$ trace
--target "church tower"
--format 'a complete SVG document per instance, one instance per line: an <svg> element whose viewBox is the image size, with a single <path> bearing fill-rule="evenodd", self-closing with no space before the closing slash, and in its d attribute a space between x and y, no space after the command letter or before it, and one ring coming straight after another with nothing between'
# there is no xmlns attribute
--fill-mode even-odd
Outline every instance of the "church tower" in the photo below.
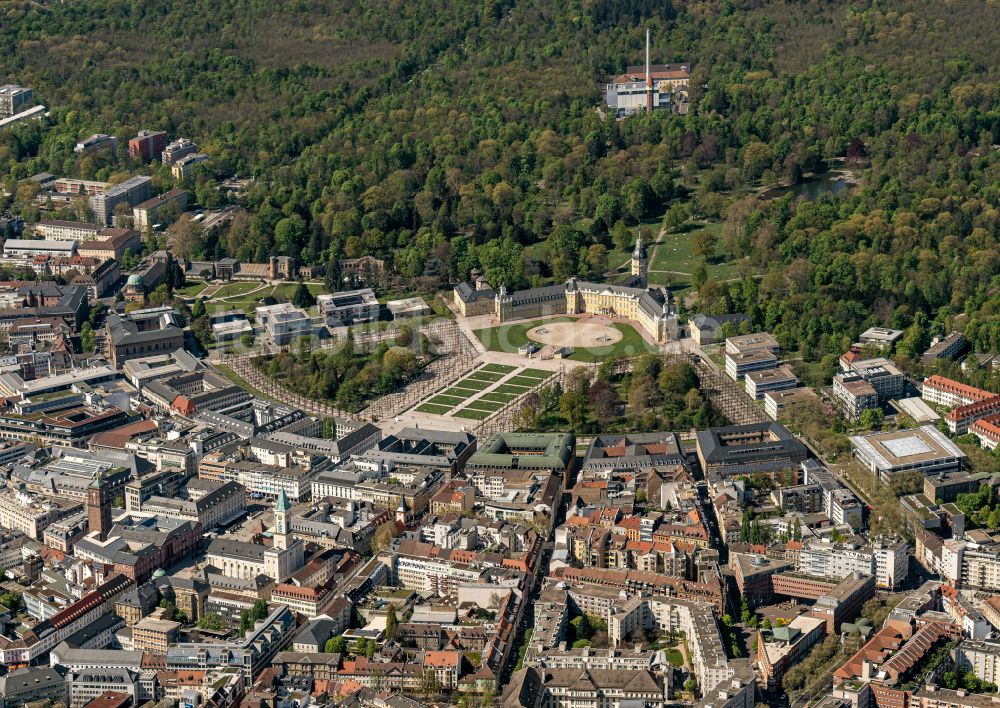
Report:
<svg viewBox="0 0 1000 708"><path fill-rule="evenodd" d="M99 472L87 490L88 531L92 533L96 532L99 540L103 542L106 538L111 528L111 499L107 484Z"/></svg>
<svg viewBox="0 0 1000 708"><path fill-rule="evenodd" d="M631 274L638 279L636 287L647 288L648 262L648 257L646 248L642 241L641 234L637 239L635 248L632 254L631 265Z"/></svg>
<svg viewBox="0 0 1000 708"><path fill-rule="evenodd" d="M288 513L291 509L291 505L283 489L282 488L277 498L274 511L275 526L274 539L274 547L283 550L289 548L290 536L288 522Z"/></svg>

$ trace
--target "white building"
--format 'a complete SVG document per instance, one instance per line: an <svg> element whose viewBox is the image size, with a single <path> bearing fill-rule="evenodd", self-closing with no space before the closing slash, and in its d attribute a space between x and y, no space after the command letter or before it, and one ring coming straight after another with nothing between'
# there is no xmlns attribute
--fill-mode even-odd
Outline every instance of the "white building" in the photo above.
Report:
<svg viewBox="0 0 1000 708"><path fill-rule="evenodd" d="M312 322L306 312L289 303L279 303L274 305L264 306L256 308L256 316L258 324L264 329L266 337L275 345L282 346L289 344L298 337L307 336L312 333Z"/></svg>
<svg viewBox="0 0 1000 708"><path fill-rule="evenodd" d="M37 255L59 256L70 257L76 254L76 241L65 240L21 239L9 239L4 244L3 252L4 258L32 258Z"/></svg>

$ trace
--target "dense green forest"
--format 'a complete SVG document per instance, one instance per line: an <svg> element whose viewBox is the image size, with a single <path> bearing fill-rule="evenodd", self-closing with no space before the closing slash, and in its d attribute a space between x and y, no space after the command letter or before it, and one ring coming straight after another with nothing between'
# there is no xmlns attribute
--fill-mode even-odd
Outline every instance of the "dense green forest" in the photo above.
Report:
<svg viewBox="0 0 1000 708"><path fill-rule="evenodd" d="M43 124L20 126L0 134L0 172L8 185L40 171L104 179L138 167L119 155L117 162L74 155L73 143L93 131L128 137L140 128L160 128L193 139L212 156L211 169L190 185L202 204L219 200L215 179L234 174L258 177L246 200L249 217L195 245L193 254L258 260L277 251L313 264L367 253L386 258L399 278L429 291L482 266L490 282L519 286L590 267L589 246L622 247L612 235L681 203L692 217L725 220L719 252L753 266L736 282L700 282L698 307L713 312L742 309L807 359L833 361L866 325L876 323L908 329L900 349L907 365L919 368L914 354L963 315L968 336L981 351L1000 345L998 285L1000 157L998 3L974 0L928 3L911 0L702 0L434 0L149 2L82 0L70 3L7 2L0 28L0 79L30 85L52 114ZM601 77L641 60L645 27L655 37L654 60L692 62L691 110L687 115L643 114L620 122L598 111ZM858 189L812 202L759 199L760 186L797 180L844 157L862 179ZM156 169L157 185L168 186L169 173Z"/></svg>

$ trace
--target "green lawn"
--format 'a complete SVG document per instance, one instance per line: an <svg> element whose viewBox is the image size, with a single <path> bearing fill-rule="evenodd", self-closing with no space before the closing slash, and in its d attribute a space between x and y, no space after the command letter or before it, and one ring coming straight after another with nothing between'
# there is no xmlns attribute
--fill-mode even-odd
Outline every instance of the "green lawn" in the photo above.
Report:
<svg viewBox="0 0 1000 708"><path fill-rule="evenodd" d="M295 293L298 287L298 283L283 283L276 286L273 291L272 296L279 300L291 300ZM312 295L324 294L326 290L322 284L316 283L306 283L307 288Z"/></svg>
<svg viewBox="0 0 1000 708"><path fill-rule="evenodd" d="M240 296L246 294L260 286L260 282L231 282L219 289L214 296L217 299ZM266 290L262 291L266 294Z"/></svg>
<svg viewBox="0 0 1000 708"><path fill-rule="evenodd" d="M506 374L483 371L477 371L468 375L467 379L494 383L504 378Z"/></svg>
<svg viewBox="0 0 1000 708"><path fill-rule="evenodd" d="M199 281L193 281L184 287L175 291L176 294L182 297L197 297L201 292L207 288L207 283Z"/></svg>
<svg viewBox="0 0 1000 708"><path fill-rule="evenodd" d="M543 379L518 375L513 377L503 383L508 385L534 387L543 381Z"/></svg>
<svg viewBox="0 0 1000 708"><path fill-rule="evenodd" d="M537 320L523 321L475 331L476 335L486 348L492 351L498 351L510 353L517 353L519 348L528 342L527 331L537 326L559 322L572 322L575 318L570 317L557 317L544 320Z"/></svg>
<svg viewBox="0 0 1000 708"><path fill-rule="evenodd" d="M496 401L506 403L516 398L516 394L508 393L503 393L495 390L482 395L479 400Z"/></svg>
<svg viewBox="0 0 1000 708"><path fill-rule="evenodd" d="M459 397L447 395L439 395L432 397L429 401L430 404L446 405L453 407L460 404L466 399L463 397Z"/></svg>
<svg viewBox="0 0 1000 708"><path fill-rule="evenodd" d="M493 414L493 411L477 410L464 408L452 414L454 417L478 420L483 420Z"/></svg>
<svg viewBox="0 0 1000 708"><path fill-rule="evenodd" d="M476 391L481 391L492 385L496 381L484 380L479 380L468 378L466 378L457 382L452 386L455 388L459 388L470 389Z"/></svg>
<svg viewBox="0 0 1000 708"><path fill-rule="evenodd" d="M463 398L463 400L473 396L480 391L479 390L455 387L447 389L441 393L444 395Z"/></svg>
<svg viewBox="0 0 1000 708"><path fill-rule="evenodd" d="M417 407L415 410L426 413L441 415L447 413L452 407L448 406L426 403Z"/></svg>
<svg viewBox="0 0 1000 708"><path fill-rule="evenodd" d="M483 410L492 412L497 411L504 407L506 404L502 402L489 401L478 399L468 404L465 408L468 409L479 410Z"/></svg>
<svg viewBox="0 0 1000 708"><path fill-rule="evenodd" d="M526 368L517 374L518 377L529 377L541 379L544 379L552 376L553 372L545 370L529 368Z"/></svg>
<svg viewBox="0 0 1000 708"><path fill-rule="evenodd" d="M493 373L506 374L513 371L518 367L491 363L482 367L480 371Z"/></svg>
<svg viewBox="0 0 1000 708"><path fill-rule="evenodd" d="M679 667L684 665L684 661L682 653L677 648L671 648L666 651L667 659L672 666Z"/></svg>
<svg viewBox="0 0 1000 708"><path fill-rule="evenodd" d="M476 335L487 349L512 353L529 341L527 334L529 330L544 324L576 321L575 317L556 317L551 319L523 321L476 331ZM609 356L630 355L656 350L630 325L619 322L611 325L623 333L621 341L605 346L575 350L569 358L575 361L588 362L600 361ZM526 383L533 387L538 381L534 380ZM523 377L523 372L514 377Z"/></svg>
<svg viewBox="0 0 1000 708"><path fill-rule="evenodd" d="M649 279L651 283L668 285L687 286L692 282L690 276L701 260L693 251L695 238L699 232L706 231L711 232L721 237L722 224L718 222L694 224L692 230L664 234L661 243L655 247L655 253L651 252L652 260L649 266L650 270ZM716 280L726 280L738 277L737 273L738 259L733 261L709 263L707 268L709 276ZM674 271L674 273L663 273L654 271Z"/></svg>
<svg viewBox="0 0 1000 708"><path fill-rule="evenodd" d="M498 393L519 395L529 390L529 387L506 384L502 384L493 390Z"/></svg>

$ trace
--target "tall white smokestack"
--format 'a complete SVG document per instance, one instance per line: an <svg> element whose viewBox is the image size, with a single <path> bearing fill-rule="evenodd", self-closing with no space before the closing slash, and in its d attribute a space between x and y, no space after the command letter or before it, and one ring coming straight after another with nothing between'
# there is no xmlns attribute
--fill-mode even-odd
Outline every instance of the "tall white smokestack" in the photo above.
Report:
<svg viewBox="0 0 1000 708"><path fill-rule="evenodd" d="M646 93L646 110L650 113L653 109L653 88L650 71L650 31L647 27L646 36L646 54L645 71Z"/></svg>
<svg viewBox="0 0 1000 708"><path fill-rule="evenodd" d="M645 78L648 87L651 83L650 70L650 31L647 27L646 38L645 69Z"/></svg>

